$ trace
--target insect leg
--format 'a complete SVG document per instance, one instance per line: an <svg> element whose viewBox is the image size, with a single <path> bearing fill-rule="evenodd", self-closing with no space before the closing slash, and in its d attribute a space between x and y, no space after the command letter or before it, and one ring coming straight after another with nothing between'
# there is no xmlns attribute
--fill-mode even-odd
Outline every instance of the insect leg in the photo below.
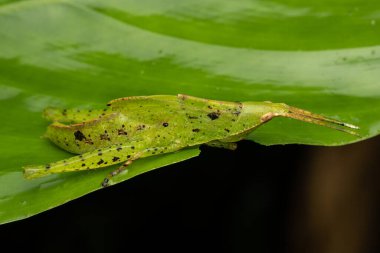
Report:
<svg viewBox="0 0 380 253"><path fill-rule="evenodd" d="M102 187L104 188L110 185L111 183L111 179L115 176L116 176L122 172L126 170L126 169L133 161L134 160L129 160L127 161L117 169L113 171L105 178L101 184Z"/></svg>
<svg viewBox="0 0 380 253"><path fill-rule="evenodd" d="M113 184L112 179L114 177L125 171L128 166L135 160L140 159L138 158L145 157L151 155L155 155L156 153L157 152L162 153L171 152L179 149L174 146L170 147L162 147L148 148L135 153L133 156L129 156L127 161L121 166L117 169L113 171L105 178L101 184L102 187L106 187L111 185Z"/></svg>
<svg viewBox="0 0 380 253"><path fill-rule="evenodd" d="M68 159L44 165L32 166L28 166L24 167L24 177L28 179L38 178L43 176L65 172L87 170L100 168L123 162L128 160L136 154L133 146L126 146L114 145L107 148L99 149L76 156L72 157Z"/></svg>
<svg viewBox="0 0 380 253"><path fill-rule="evenodd" d="M210 141L212 142L205 143L205 145L213 147L229 149L230 150L235 150L237 147L237 143L231 142L224 142L216 140L214 141Z"/></svg>

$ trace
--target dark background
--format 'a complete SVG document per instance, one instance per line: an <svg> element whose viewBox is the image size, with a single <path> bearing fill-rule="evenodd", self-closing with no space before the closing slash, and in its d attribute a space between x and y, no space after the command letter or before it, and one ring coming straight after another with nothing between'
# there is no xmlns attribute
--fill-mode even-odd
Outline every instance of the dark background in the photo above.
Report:
<svg viewBox="0 0 380 253"><path fill-rule="evenodd" d="M201 156L180 163L155 170L114 186L95 192L43 213L27 219L0 226L0 236L3 250L10 246L12 250L25 249L29 251L48 252L89 251L95 252L114 251L141 251L145 250L183 252L211 251L216 252L357 252L363 253L380 252L379 235L380 177L379 158L380 137L343 147L318 147L298 145L274 146L267 147L246 141L240 142L236 152L203 146Z"/></svg>

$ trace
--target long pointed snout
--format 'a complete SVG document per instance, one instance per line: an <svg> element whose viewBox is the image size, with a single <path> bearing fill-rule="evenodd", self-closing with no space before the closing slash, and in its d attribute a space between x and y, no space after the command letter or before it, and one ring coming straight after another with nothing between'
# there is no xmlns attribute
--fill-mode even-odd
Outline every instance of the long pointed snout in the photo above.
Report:
<svg viewBox="0 0 380 253"><path fill-rule="evenodd" d="M244 113L253 117L260 118L261 123L264 123L275 117L285 117L294 119L318 125L331 128L340 131L356 136L360 136L357 132L350 129L359 129L359 127L352 124L343 122L314 113L282 103L260 102L243 102L244 108Z"/></svg>

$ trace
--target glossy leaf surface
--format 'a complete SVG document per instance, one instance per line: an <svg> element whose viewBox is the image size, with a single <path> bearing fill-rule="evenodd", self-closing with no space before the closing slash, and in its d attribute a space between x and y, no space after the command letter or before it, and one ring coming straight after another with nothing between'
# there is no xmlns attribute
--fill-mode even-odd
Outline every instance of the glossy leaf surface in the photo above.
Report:
<svg viewBox="0 0 380 253"><path fill-rule="evenodd" d="M363 139L378 135L380 127L380 2L355 0L315 0L311 1L291 0L263 1L195 0L183 1L171 0L157 1L153 0L129 1L114 0L102 1L89 0L69 1L46 0L14 1L4 0L0 2L0 149L2 161L0 168L0 223L8 222L38 213L98 189L106 170L53 176L35 181L27 181L22 178L21 167L26 164L42 164L71 156L40 137L48 124L41 117L42 108L49 106L76 107L80 108L101 107L114 98L133 95L172 94L182 93L212 99L238 101L265 101L283 102L360 126L360 133ZM249 139L266 145L295 143L319 145L342 145L359 140L349 135L288 119L275 119L250 135ZM145 159L135 163L125 178L197 155L198 151L193 149L161 157Z"/></svg>

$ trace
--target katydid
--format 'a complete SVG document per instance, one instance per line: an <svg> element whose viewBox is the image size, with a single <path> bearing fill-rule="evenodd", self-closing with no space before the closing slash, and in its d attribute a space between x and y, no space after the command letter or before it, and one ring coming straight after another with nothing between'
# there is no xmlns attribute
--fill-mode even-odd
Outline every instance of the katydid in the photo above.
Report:
<svg viewBox="0 0 380 253"><path fill-rule="evenodd" d="M107 109L101 110L84 110L48 108L44 111L44 117L53 122L47 129L46 137L58 146L65 150L78 155L65 160L38 166L25 166L23 175L28 179L36 178L57 173L95 169L122 163L120 167L106 177L101 186L108 186L111 178L121 172L133 161L140 158L172 152L188 147L204 144L212 146L235 149L237 141L244 139L248 134L275 117L285 117L299 120L339 130L354 135L358 134L350 129L358 129L357 126L332 119L281 103L261 102L230 102L211 100L184 95L156 95L152 96L141 96L121 98L110 102Z"/></svg>

